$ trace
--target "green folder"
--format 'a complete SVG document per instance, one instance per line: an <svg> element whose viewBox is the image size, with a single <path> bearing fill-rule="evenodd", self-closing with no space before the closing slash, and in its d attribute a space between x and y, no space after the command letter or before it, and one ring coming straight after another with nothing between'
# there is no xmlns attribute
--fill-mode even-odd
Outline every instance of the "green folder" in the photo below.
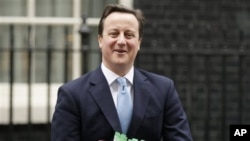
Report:
<svg viewBox="0 0 250 141"><path fill-rule="evenodd" d="M134 138L130 139L129 140L125 134L118 133L120 132L115 132L114 139L114 141L146 141L144 140L139 140Z"/></svg>

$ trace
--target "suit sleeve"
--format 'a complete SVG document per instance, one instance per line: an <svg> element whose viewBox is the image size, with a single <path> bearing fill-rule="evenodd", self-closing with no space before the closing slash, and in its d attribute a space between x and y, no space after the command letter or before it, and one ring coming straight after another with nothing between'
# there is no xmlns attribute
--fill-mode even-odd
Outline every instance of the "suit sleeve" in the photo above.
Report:
<svg viewBox="0 0 250 141"><path fill-rule="evenodd" d="M58 96L54 114L53 115L51 127L51 141L80 141L80 115L79 116L80 113L77 106L75 99L73 98L71 93L62 87L58 89Z"/></svg>
<svg viewBox="0 0 250 141"><path fill-rule="evenodd" d="M170 85L168 90L166 99L165 104L165 108L163 133L164 135L163 140L166 141L192 141L192 138L189 126L186 115L184 111L176 90L174 86L173 81L170 81Z"/></svg>

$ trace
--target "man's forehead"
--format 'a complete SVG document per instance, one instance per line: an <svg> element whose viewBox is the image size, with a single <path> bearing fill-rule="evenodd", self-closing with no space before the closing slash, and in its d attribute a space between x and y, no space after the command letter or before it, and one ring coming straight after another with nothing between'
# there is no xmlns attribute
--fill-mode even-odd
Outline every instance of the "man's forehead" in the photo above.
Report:
<svg viewBox="0 0 250 141"><path fill-rule="evenodd" d="M137 20L136 16L131 13L121 12L113 12L109 14L104 20L104 23L108 18L108 20L112 18L113 19L121 20L124 19L129 19L130 21L134 20L138 21ZM124 18L121 18L122 17Z"/></svg>

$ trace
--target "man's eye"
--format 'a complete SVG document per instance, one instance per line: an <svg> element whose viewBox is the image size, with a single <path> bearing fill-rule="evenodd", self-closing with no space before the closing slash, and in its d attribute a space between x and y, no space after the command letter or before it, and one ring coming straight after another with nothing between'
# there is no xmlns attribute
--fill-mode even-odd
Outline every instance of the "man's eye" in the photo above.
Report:
<svg viewBox="0 0 250 141"><path fill-rule="evenodd" d="M132 34L126 34L126 37L131 38L135 36Z"/></svg>
<svg viewBox="0 0 250 141"><path fill-rule="evenodd" d="M114 32L109 34L111 37L117 37L118 33Z"/></svg>

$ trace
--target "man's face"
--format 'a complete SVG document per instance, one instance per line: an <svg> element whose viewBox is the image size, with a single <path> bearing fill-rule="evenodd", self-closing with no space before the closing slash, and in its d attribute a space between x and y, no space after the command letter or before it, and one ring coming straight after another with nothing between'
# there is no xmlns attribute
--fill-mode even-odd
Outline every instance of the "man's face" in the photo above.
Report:
<svg viewBox="0 0 250 141"><path fill-rule="evenodd" d="M138 51L139 51L140 47L141 40L139 38L139 24L136 18L133 14L125 13L115 12L107 16L104 22L103 28L103 32L102 36L98 36L99 46L102 52L102 60L105 65L106 66L110 69L114 71L118 68L126 69L130 69L133 64Z"/></svg>

